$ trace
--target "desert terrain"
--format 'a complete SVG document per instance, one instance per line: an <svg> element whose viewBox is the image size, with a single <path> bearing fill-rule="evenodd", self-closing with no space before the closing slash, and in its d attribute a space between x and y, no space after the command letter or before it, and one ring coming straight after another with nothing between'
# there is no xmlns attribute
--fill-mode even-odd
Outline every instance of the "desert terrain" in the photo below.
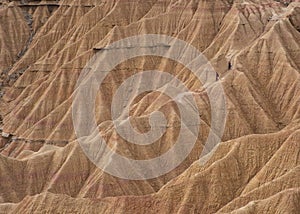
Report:
<svg viewBox="0 0 300 214"><path fill-rule="evenodd" d="M300 213L300 1L250 0L41 0L0 0L0 213L126 213L130 214L149 213L183 214L196 213L206 214L213 213L251 214L260 213ZM108 54L110 45L125 39L144 35L162 35L170 37L170 44L151 41L152 46L138 46L134 41L125 45L123 51L162 48L176 55L172 59L153 54L138 55L120 62L104 77L91 105L94 115L95 129L88 130L89 136L77 136L76 123L81 127L89 127L91 119L73 106L79 90L78 81L92 58L100 53L108 57L107 64L120 57ZM150 145L134 145L116 130L112 104L119 88L130 76L156 70L173 76L185 85L195 102L194 106L198 111L199 123L193 123L192 109L187 112L186 123L182 123L182 114L177 102L168 95L164 84L158 85L161 76L135 79L117 102L130 101L128 107L129 121L138 133L146 133L152 130L151 126L161 124L148 122L152 112L161 112L166 118L166 131ZM120 163L115 166L112 154L105 154L97 146L96 131L105 140L108 148L123 157L134 160L146 160L172 153L168 161L175 164L173 168L153 177L163 168L138 168ZM212 79L204 78L205 69L199 66L199 73L208 83L199 80L190 67L183 64L185 57L189 57L189 46L200 52L217 75ZM188 144L189 139L196 139L187 156L182 158L182 152L166 153L174 146L176 141ZM136 92L147 85L159 86L160 91L149 90L130 100L125 98L127 92ZM226 110L224 126L215 121L212 115ZM115 174L129 173L143 179L129 179ZM184 41L187 45L179 50L174 41ZM220 141L217 145L208 143L211 135ZM96 66L104 69L106 60ZM218 90L221 85L224 95L223 99ZM90 159L90 151L99 162ZM214 100L221 100L218 105L213 107ZM133 136L126 128L124 135ZM187 127L186 132L181 132L183 125Z"/></svg>

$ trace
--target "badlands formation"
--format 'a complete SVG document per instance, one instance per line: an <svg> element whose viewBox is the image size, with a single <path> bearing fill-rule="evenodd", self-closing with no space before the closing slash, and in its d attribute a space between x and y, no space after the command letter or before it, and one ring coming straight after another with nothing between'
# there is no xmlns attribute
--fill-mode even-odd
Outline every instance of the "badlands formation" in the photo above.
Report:
<svg viewBox="0 0 300 214"><path fill-rule="evenodd" d="M182 213L300 213L300 1L250 0L36 0L0 0L0 116L1 122L0 155L0 213ZM148 91L135 98L130 104L130 121L138 132L145 133L150 131L149 117L152 112L159 111L165 115L168 125L164 134L153 144L143 146L132 144L119 135L112 120L111 105L115 93L125 80L146 70L159 70L176 76L192 93L200 114L200 125L195 144L187 157L175 168L160 176L142 180L126 179L111 175L95 165L84 152L75 133L72 107L78 80L82 71L93 56L114 42L128 37L146 34L158 34L165 35L184 41L203 53L218 74L215 81L206 86L183 64L160 56L140 56L120 62L105 78L98 92L95 103L95 112L98 129L108 146L120 155L137 160L151 159L164 154L173 147L181 128L181 115L175 101L162 92ZM212 108L206 90L213 92L220 82L226 96L226 122L224 132L220 137L221 141L202 165L198 158L207 146L206 142L210 132ZM174 153L171 159L176 160L181 155ZM136 80L135 86L142 86L143 82ZM156 79L148 80L154 84Z"/></svg>

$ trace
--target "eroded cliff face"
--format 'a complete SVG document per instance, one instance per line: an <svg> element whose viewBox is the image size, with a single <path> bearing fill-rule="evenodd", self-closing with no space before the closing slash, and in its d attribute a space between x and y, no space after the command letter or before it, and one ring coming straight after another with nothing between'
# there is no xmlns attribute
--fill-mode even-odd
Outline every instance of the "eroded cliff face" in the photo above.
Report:
<svg viewBox="0 0 300 214"><path fill-rule="evenodd" d="M180 0L117 0L113 1L91 0L61 0L57 1L0 1L0 8L0 94L1 127L0 152L0 213L42 213L46 212L63 213L276 213L298 213L300 209L300 107L300 1L214 0ZM195 47L204 54L219 75L226 97L227 118L221 144L203 166L198 161L209 134L211 107L202 83L182 64L156 56L140 56L118 64L105 79L95 102L95 113L99 130L110 146L124 156L137 160L154 158L167 152L173 145L180 130L180 114L176 105L169 97L157 92L149 92L135 99L130 108L131 123L141 132L149 131L149 115L155 111L162 111L168 120L168 130L155 144L144 146L133 145L120 137L114 127L110 110L112 99L117 90L127 78L145 70L160 70L176 76L192 93L201 112L201 122L197 141L191 153L177 168L158 178L138 181L121 179L105 173L93 164L82 150L74 131L72 117L72 104L77 81L81 72L92 57L104 47L121 39L142 34L163 34L185 41ZM209 90L213 90L216 86L212 83ZM137 80L136 85L143 84Z"/></svg>

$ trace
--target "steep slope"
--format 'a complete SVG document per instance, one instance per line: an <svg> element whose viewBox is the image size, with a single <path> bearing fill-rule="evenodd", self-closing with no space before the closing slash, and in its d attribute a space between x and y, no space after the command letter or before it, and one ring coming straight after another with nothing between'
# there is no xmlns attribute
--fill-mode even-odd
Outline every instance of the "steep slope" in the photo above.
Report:
<svg viewBox="0 0 300 214"><path fill-rule="evenodd" d="M105 1L97 0L63 0L53 1L1 1L0 12L0 58L1 82L0 89L3 96L0 102L1 127L0 152L0 213L42 213L46 212L61 213L271 213L279 212L294 213L299 212L300 140L300 61L299 2L263 0L228 1L220 0L212 1L164 0L160 1L126 0ZM153 144L145 146L134 145L122 138L115 129L110 111L114 94L126 79L145 70L159 70L176 76L192 93L200 113L201 124L195 145L188 157L175 169L157 178L139 181L121 179L108 174L97 167L88 159L77 139L73 128L72 105L76 90L76 82L89 60L109 44L128 37L145 34L162 34L186 41L204 53L218 74L226 96L227 117L222 142L204 166L199 158L210 132L212 107L204 89L214 91L218 84L205 85L197 80L190 70L180 63L157 56L139 56L118 64L105 79L97 95L95 112L98 129L110 147L125 157L137 160L150 159L165 154L179 137L181 116L174 100L160 92L150 91L134 99L130 107L130 121L136 129L143 133L149 131L149 118L152 112L159 111L165 115L168 122L168 128L163 136ZM132 90L136 90L143 82L139 79ZM93 146L95 136L90 136L89 143ZM187 51L182 51L182 56L188 55ZM175 161L181 154L174 154Z"/></svg>

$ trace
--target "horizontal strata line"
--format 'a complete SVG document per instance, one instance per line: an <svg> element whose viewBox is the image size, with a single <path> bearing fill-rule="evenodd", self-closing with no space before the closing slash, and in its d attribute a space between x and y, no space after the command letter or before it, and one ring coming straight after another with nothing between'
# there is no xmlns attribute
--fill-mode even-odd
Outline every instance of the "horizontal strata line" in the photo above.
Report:
<svg viewBox="0 0 300 214"><path fill-rule="evenodd" d="M124 49L128 49L143 48L154 48L159 47L170 48L171 46L172 45L164 44L159 44L161 45L147 46L131 46L117 47L113 47L109 48L103 47L103 48L101 47L97 48L99 47L95 47L94 50L109 50Z"/></svg>

